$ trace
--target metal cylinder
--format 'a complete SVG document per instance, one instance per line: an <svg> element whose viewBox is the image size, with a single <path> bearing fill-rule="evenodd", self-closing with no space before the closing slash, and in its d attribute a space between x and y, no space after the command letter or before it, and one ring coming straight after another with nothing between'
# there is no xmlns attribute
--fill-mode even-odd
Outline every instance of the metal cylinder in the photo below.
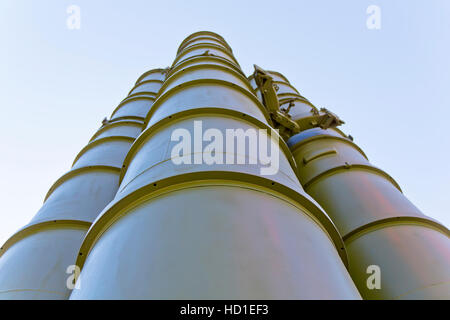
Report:
<svg viewBox="0 0 450 320"><path fill-rule="evenodd" d="M119 105L113 112L111 116L111 120L118 120L126 118L127 119L143 120L147 114L149 110L155 99L154 97L146 96L135 96L133 97L124 99Z"/></svg>
<svg viewBox="0 0 450 320"><path fill-rule="evenodd" d="M166 76L168 69L153 69L146 72L139 77L135 85L128 95L116 108L110 117L112 121L127 119L128 120L132 119L140 121L144 120L153 103L158 92Z"/></svg>
<svg viewBox="0 0 450 320"><path fill-rule="evenodd" d="M90 224L77 221L56 220L52 222L45 222L29 226L20 230L3 245L0 258L0 299L67 299L70 292L67 286L67 280L69 276L66 272L68 267L74 264L79 247Z"/></svg>
<svg viewBox="0 0 450 320"><path fill-rule="evenodd" d="M180 45L178 49L177 54L189 47L196 44L202 43L210 43L214 44L219 45L225 48L231 53L232 53L232 49L231 48L226 42L223 38L218 35L217 34L206 31L201 31L193 34L185 39Z"/></svg>
<svg viewBox="0 0 450 320"><path fill-rule="evenodd" d="M330 216L343 236L349 256L349 271L362 296L367 299L450 299L450 294L450 232L438 222L424 215L403 195L399 186L388 174L370 164L362 150L348 138L332 130L309 129L291 138L288 143L299 167L298 171L303 187L325 210ZM371 265L380 270L380 289L368 284Z"/></svg>
<svg viewBox="0 0 450 320"><path fill-rule="evenodd" d="M71 299L344 299L360 299L359 295L345 268L346 255L340 234L320 206L303 191L294 170L295 164L287 146L270 126L271 121L268 112L257 98L223 38L210 32L201 32L189 36L182 44L175 60L145 120L146 128L133 144L124 161L119 190L114 200L106 207L88 232L79 252L77 263L82 268L80 289L72 291ZM177 130L196 139L205 132L214 132L216 138L227 136L227 130L245 132L250 140L253 132L265 132L258 143L267 147L278 156L278 170L267 176L261 174L266 165L251 160L254 153L250 142L238 149L238 142L229 150L217 145L213 155L234 161L206 160L208 155L203 143L181 154L173 154L178 141L171 139Z"/></svg>
<svg viewBox="0 0 450 320"><path fill-rule="evenodd" d="M156 96L162 84L162 80L156 80L152 79L150 80L142 81L138 83L133 87L129 93L127 98L130 98L136 96L141 96L145 95L151 97Z"/></svg>
<svg viewBox="0 0 450 320"><path fill-rule="evenodd" d="M167 69L151 69L140 76L136 82L136 85L143 82L150 80L158 80L162 82L165 80Z"/></svg>
<svg viewBox="0 0 450 320"><path fill-rule="evenodd" d="M109 137L117 136L121 136L128 137L135 139L142 131L143 122L138 120L130 119L121 119L116 121L110 121L96 132L94 136L91 138L90 142Z"/></svg>
<svg viewBox="0 0 450 320"><path fill-rule="evenodd" d="M227 48L220 45L209 43L201 43L189 47L185 50L182 50L176 57L173 63L174 66L179 62L188 58L198 56L218 56L228 60L233 63L239 66L238 62L233 55Z"/></svg>
<svg viewBox="0 0 450 320"><path fill-rule="evenodd" d="M125 102L114 112L115 117L109 121L104 121L104 125L96 132L89 143L78 155L71 170L61 177L49 190L42 207L29 223L13 235L0 249L0 299L68 299L71 289L70 276L81 244L86 232L99 213L114 197L118 189L120 173L124 159L132 143L142 130L143 121L151 105L146 98L135 98ZM132 101L146 101L146 106L131 107Z"/></svg>
<svg viewBox="0 0 450 320"><path fill-rule="evenodd" d="M295 121L297 133L290 128L284 131L289 147L296 161L298 176L303 187L328 213L342 235L349 254L349 271L362 296L367 299L442 299L449 298L450 289L450 247L449 230L438 222L422 214L402 193L400 188L393 178L383 171L371 164L362 150L353 142L353 138L345 134L335 127L343 123L336 115L324 108L318 109L295 89L282 74L272 71L266 71L255 65L255 74L248 78L254 90L266 107L281 113L281 117L274 118L277 126L284 127L291 122ZM271 96L262 94L261 87L268 91L272 90Z"/></svg>
<svg viewBox="0 0 450 320"><path fill-rule="evenodd" d="M247 78L242 71L230 47L222 37L212 32L202 31L188 36L180 45L171 68L149 70L138 78L134 86L75 159L71 170L57 180L48 192L42 207L30 222L11 237L0 249L0 299L67 299L129 299L360 299L360 294L367 299L450 299L450 231L442 225L419 211L403 194L399 186L391 176L371 164L362 150L345 134L335 127L343 123L336 115L324 108L317 108L297 91L282 74L255 66L255 74ZM83 269L74 291L69 288L71 267Z"/></svg>

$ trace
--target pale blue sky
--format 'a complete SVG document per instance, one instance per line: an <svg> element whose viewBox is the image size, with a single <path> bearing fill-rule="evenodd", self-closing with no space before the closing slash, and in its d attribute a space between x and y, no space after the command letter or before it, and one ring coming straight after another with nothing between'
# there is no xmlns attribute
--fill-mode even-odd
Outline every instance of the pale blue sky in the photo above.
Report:
<svg viewBox="0 0 450 320"><path fill-rule="evenodd" d="M346 121L342 129L353 136L375 165L385 170L397 180L408 197L426 214L450 226L449 204L450 192L450 136L448 126L450 118L450 1L377 0L317 1L194 1L103 1L81 0L61 1L1 0L0 5L0 83L2 123L1 127L0 232L1 243L30 220L40 207L46 193L55 180L69 169L73 159L97 129L103 117L108 116L128 92L139 75L148 69L168 66L173 61L178 45L190 33L201 30L215 31L223 36L233 48L236 57L247 74L251 74L253 63L283 73L300 92L318 106L330 109ZM366 25L366 8L372 4L380 6L382 13L381 30L367 30ZM73 4L81 7L81 30L69 30L66 25L67 7Z"/></svg>

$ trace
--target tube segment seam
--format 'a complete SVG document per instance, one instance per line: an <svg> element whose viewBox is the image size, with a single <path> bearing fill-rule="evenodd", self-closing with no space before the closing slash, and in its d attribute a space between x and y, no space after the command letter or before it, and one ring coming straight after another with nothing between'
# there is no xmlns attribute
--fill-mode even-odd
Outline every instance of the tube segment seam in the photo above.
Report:
<svg viewBox="0 0 450 320"><path fill-rule="evenodd" d="M450 231L444 226L436 221L431 220L427 218L418 217L412 216L396 216L382 219L371 222L361 226L348 233L342 237L345 243L347 244L368 233L381 229L392 226L405 225L417 225L435 230L449 237L450 237Z"/></svg>
<svg viewBox="0 0 450 320"><path fill-rule="evenodd" d="M122 119L120 120L115 119L111 121L110 121L105 125L98 129L98 130L92 137L89 141L89 143L91 142L102 133L113 127L120 127L124 125L129 125L142 128L143 126L143 122L133 121L131 119L127 120Z"/></svg>
<svg viewBox="0 0 450 320"><path fill-rule="evenodd" d="M67 294L62 292L49 290L35 289L9 289L7 290L0 290L0 295L14 292L38 292L56 294L61 295L65 297L66 295Z"/></svg>
<svg viewBox="0 0 450 320"><path fill-rule="evenodd" d="M410 294L427 288L436 287L441 285L445 285L450 283L450 279L449 281L444 281L436 283L435 283L417 288L410 290L406 292L395 297L391 298L391 300L398 300L402 297Z"/></svg>
<svg viewBox="0 0 450 320"><path fill-rule="evenodd" d="M197 38L191 39L190 41L185 43L182 47L177 50L177 55L187 50L191 47L197 45L206 45L210 44L219 45L218 43L203 41L193 45L189 45L199 40L215 40L220 43L221 46L222 45L224 49L228 51L229 54L233 55L233 51L229 47L219 40L211 37L199 37Z"/></svg>
<svg viewBox="0 0 450 320"><path fill-rule="evenodd" d="M253 101L258 108L263 114L267 122L271 124L272 122L267 110L252 92L247 91L240 86L230 82L224 80L212 79L198 79L196 80L188 81L174 87L165 92L157 98L153 104L144 121L144 128L147 127L152 115L164 102L167 98L173 95L177 92L187 87L191 87L200 84L219 84L236 90L245 95Z"/></svg>
<svg viewBox="0 0 450 320"><path fill-rule="evenodd" d="M279 133L275 130L271 130L271 127L250 115L230 109L210 107L199 108L184 110L163 118L148 128L144 130L141 134L135 141L131 147L124 160L119 183L121 182L127 170L129 164L133 158L136 152L140 147L141 142L156 131L173 121L200 115L226 115L236 119L245 121L256 126L261 129L266 129L269 137L273 131L277 134ZM287 145L282 138L278 136L279 145L290 164L298 179L297 167L294 159Z"/></svg>
<svg viewBox="0 0 450 320"><path fill-rule="evenodd" d="M180 59L188 53L195 50L199 48L205 48L205 52L208 48L214 49L218 49L217 50L222 52L230 57L234 63L238 66L240 66L233 54L231 54L223 47L218 45L210 44L197 44L199 45L194 45L179 53L176 57L172 65L173 66L174 66L179 62L183 61L185 59Z"/></svg>
<svg viewBox="0 0 450 320"><path fill-rule="evenodd" d="M133 98L139 96L144 95L148 96L152 98L156 98L156 95L157 97L159 90L158 92L148 91L142 91L138 92L128 95L126 99L131 98Z"/></svg>
<svg viewBox="0 0 450 320"><path fill-rule="evenodd" d="M78 220L48 220L46 221L42 221L35 223L29 224L24 227L11 236L4 244L0 249L0 257L10 248L16 243L25 238L42 230L55 229L59 226L66 226L84 229L88 230L92 223L86 221Z"/></svg>
<svg viewBox="0 0 450 320"><path fill-rule="evenodd" d="M149 100L152 102L153 102L157 99L155 97L141 96L143 97L133 96L135 97L131 97L129 100L125 99L117 106L113 112L110 117L111 118L126 104L133 101L142 100ZM126 116L126 117L133 118L138 118L140 119L142 117L130 116ZM124 118L124 117L120 117L120 118ZM119 118L115 118L118 119L120 119Z"/></svg>
<svg viewBox="0 0 450 320"><path fill-rule="evenodd" d="M128 96L130 96L131 92L137 88L143 85L150 83L159 83L163 84L165 82L161 80L151 79L149 80L143 81L137 84L129 91ZM139 93L141 93L140 91Z"/></svg>
<svg viewBox="0 0 450 320"><path fill-rule="evenodd" d="M75 169L69 171L60 177L51 187L47 193L44 200L44 203L55 190L61 185L68 180L85 172L92 171L90 170L105 171L110 171L116 173L120 176L120 174L121 168L114 167L110 166L98 165L94 165L96 166L88 166Z"/></svg>
<svg viewBox="0 0 450 320"><path fill-rule="evenodd" d="M168 71L166 79L168 78L174 73L183 68L183 65L187 64L193 61L200 60L215 60L220 61L239 73L244 77L245 77L245 75L242 70L238 66L227 59L224 58L220 56L211 56L199 55L195 55L181 61L177 64L175 65ZM245 82L248 82L247 78ZM252 90L254 91L253 87Z"/></svg>
<svg viewBox="0 0 450 320"><path fill-rule="evenodd" d="M107 124L103 125L97 130L101 130L103 128L116 123L126 122L127 121L135 123L141 125L143 125L143 117L135 116L131 116L124 115L126 116L118 117L113 119L109 119Z"/></svg>
<svg viewBox="0 0 450 320"><path fill-rule="evenodd" d="M186 48L193 42L200 40L214 40L220 43L232 53L233 53L232 48L223 40L213 36L209 35L201 35L203 36L194 37L184 42L178 47L177 54L178 54Z"/></svg>
<svg viewBox="0 0 450 320"><path fill-rule="evenodd" d="M156 69L152 69L142 74L137 80L135 84L135 86L139 83L140 83L142 79L149 75L153 73L159 73L164 74L166 71L167 70L162 68L158 68Z"/></svg>
<svg viewBox="0 0 450 320"><path fill-rule="evenodd" d="M155 198L156 191L168 193L183 189L183 185L193 182L197 184L219 180L238 183L247 183L253 186L257 191L265 188L280 194L292 200L306 210L305 214L310 214L317 219L318 224L326 233L334 245L345 266L348 267L347 255L344 243L336 227L324 211L308 198L288 187L263 177L240 172L216 171L206 171L202 172L186 173L165 178L151 183L141 187L120 199L116 202L111 202L94 222L88 232L81 246L76 265L82 268L86 259L96 242L107 229L118 219L122 216L125 209L131 208L142 202ZM168 190L175 187L177 189Z"/></svg>
<svg viewBox="0 0 450 320"><path fill-rule="evenodd" d="M294 153L299 147L304 145L313 141L325 139L337 140L344 143L348 144L354 148L367 160L368 160L367 156L361 148L349 139L342 137L338 137L329 135L325 135L321 135L313 136L306 139L300 141L291 147L291 152ZM339 132L337 133L341 133L344 134L339 130L335 130ZM335 129L337 128L332 128Z"/></svg>
<svg viewBox="0 0 450 320"><path fill-rule="evenodd" d="M240 73L231 68L224 66L212 64L200 64L198 65L194 65L183 68L171 74L166 80L160 89L160 92L163 92L171 83L175 79L185 73L195 70L199 70L203 69L212 70L214 69L224 71L233 75L237 77L244 82L248 90L253 94L253 89L250 85L245 77Z"/></svg>
<svg viewBox="0 0 450 320"><path fill-rule="evenodd" d="M397 182L388 174L384 171L378 168L371 165L357 164L348 164L346 165L336 166L318 174L310 179L306 182L302 184L305 190L309 188L313 184L320 180L325 178L338 172L343 171L355 169L360 169L371 172L371 173L375 173L385 178L397 189L402 193L401 189Z"/></svg>
<svg viewBox="0 0 450 320"><path fill-rule="evenodd" d="M180 46L191 39L202 36L207 35L218 39L226 43L225 39L217 33L209 31L197 31L199 32L192 33L181 42Z"/></svg>
<svg viewBox="0 0 450 320"><path fill-rule="evenodd" d="M135 138L133 138L126 136L108 136L110 137L105 137L91 142L86 145L78 154L75 159L72 165L73 166L79 159L84 153L96 146L103 143L108 141L121 140L132 142L134 142Z"/></svg>

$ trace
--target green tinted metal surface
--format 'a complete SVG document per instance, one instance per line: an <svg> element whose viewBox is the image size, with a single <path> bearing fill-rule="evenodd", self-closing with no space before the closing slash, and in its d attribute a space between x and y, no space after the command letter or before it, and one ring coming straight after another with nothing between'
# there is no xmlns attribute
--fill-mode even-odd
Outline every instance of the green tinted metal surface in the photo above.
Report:
<svg viewBox="0 0 450 320"><path fill-rule="evenodd" d="M253 89L241 70L229 47L221 37L209 32L201 32L189 36L181 45L174 62L145 118L145 129L132 146L124 161L118 193L93 224L81 247L77 262L82 268L83 287L73 292L71 299L219 299L223 298L236 299L360 299L359 295L345 268L346 256L341 236L327 215L304 191L298 180L292 155L287 146L275 131L270 132L271 121L268 112L255 95ZM171 151L176 143L170 139L172 134L178 128L194 135L194 123L201 123L204 130L213 129L225 135L227 129L257 130L270 129L263 143L278 140L279 168L277 173L269 177L260 176L261 164L250 164L244 161L240 164L176 164ZM248 147L232 154L235 159L248 160L250 153ZM132 277L120 271L130 269L136 270ZM182 157L196 156L193 152Z"/></svg>

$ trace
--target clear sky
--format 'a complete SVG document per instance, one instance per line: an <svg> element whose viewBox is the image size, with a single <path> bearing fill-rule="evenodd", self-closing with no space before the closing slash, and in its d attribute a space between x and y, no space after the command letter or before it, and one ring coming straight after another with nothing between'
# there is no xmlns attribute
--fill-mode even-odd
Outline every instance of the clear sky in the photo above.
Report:
<svg viewBox="0 0 450 320"><path fill-rule="evenodd" d="M41 206L45 195L54 181L69 169L74 158L107 116L126 95L139 75L151 68L165 67L172 63L179 43L190 33L201 30L215 31L223 36L231 46L244 71L250 75L253 64L283 73L301 93L319 107L327 107L347 122L341 129L351 134L366 153L373 164L385 170L397 180L406 195L426 214L439 220L449 227L450 171L450 0L424 0L268 1L198 1L194 0L170 1L96 1L78 0L64 1L0 0L0 83L2 124L0 128L1 145L0 212L0 243L4 242L11 234L28 222ZM368 30L366 8L376 4L381 10L381 30ZM81 29L72 31L67 26L67 9L72 4L81 8Z"/></svg>

